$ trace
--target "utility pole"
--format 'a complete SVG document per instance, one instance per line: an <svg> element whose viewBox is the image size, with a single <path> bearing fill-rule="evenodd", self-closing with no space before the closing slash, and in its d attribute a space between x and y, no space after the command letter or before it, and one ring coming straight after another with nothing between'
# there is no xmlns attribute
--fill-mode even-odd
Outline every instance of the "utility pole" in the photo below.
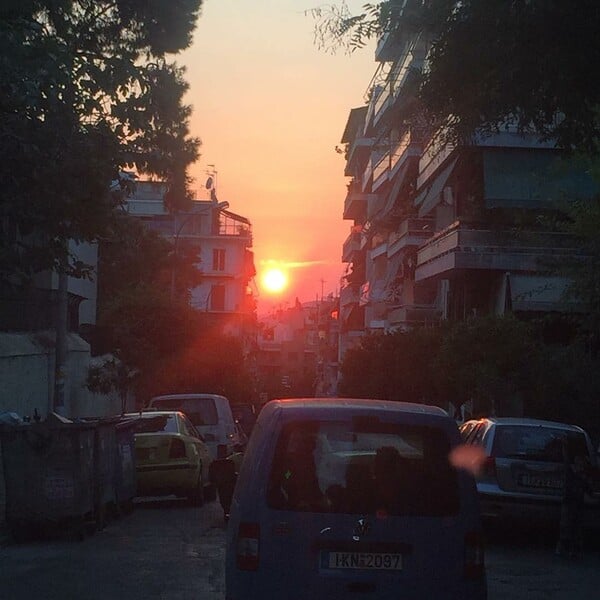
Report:
<svg viewBox="0 0 600 600"><path fill-rule="evenodd" d="M67 382L67 358L68 354L67 343L68 315L68 275L61 270L58 274L58 284L56 310L55 333L55 368L54 391L52 406L53 411L65 416L65 390Z"/></svg>

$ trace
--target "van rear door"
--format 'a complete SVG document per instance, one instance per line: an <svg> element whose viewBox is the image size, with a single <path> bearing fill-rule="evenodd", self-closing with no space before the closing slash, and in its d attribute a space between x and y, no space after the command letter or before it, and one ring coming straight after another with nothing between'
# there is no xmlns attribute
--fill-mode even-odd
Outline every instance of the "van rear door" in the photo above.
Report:
<svg viewBox="0 0 600 600"><path fill-rule="evenodd" d="M284 424L279 434L270 470L264 511L260 523L260 553L255 581L257 597L276 597L285 589L285 597L290 599L312 597L347 598L356 592L367 598L482 597L472 590L482 590L482 573L473 574L480 580L473 587L465 576L465 557L470 545L480 543L473 539L478 525L475 491L448 462L451 441L446 429L425 424L400 422L397 412L388 417L336 419L324 421L295 421Z"/></svg>

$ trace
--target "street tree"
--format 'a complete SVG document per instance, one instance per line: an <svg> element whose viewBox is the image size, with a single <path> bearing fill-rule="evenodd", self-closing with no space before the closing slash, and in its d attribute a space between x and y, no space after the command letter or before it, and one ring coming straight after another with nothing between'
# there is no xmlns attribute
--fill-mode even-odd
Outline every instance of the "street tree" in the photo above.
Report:
<svg viewBox="0 0 600 600"><path fill-rule="evenodd" d="M436 328L418 328L407 332L399 332L383 335L367 335L361 342L360 346L348 350L341 367L340 393L347 396L370 398L375 398L433 404L437 403L437 394L434 383L433 372L433 364L441 339L441 330Z"/></svg>
<svg viewBox="0 0 600 600"><path fill-rule="evenodd" d="M135 0L4 0L0 7L0 178L2 182L0 213L0 279L4 285L21 283L40 270L51 269L83 277L86 273L85 265L73 262L68 242L95 242L111 230L115 207L122 200L120 175L125 168L160 177L168 182L167 200L174 210L186 205L188 198L186 167L197 158L199 140L190 137L188 129L189 108L181 102L187 88L182 69L168 58L189 46L202 0L143 1Z"/></svg>
<svg viewBox="0 0 600 600"><path fill-rule="evenodd" d="M89 334L94 354L113 354L119 365L136 374L136 384L148 377L168 359L186 347L194 333L200 331L198 314L189 304L190 289L200 283L201 275L196 266L197 250L186 246L175 253L172 242L147 228L136 218L122 212L116 216L111 235L99 243L100 264L98 286L98 323ZM122 373L110 368L105 380L112 374L118 376L112 386L119 387ZM178 274L176 281L175 294L171 293L171 275L175 268Z"/></svg>
<svg viewBox="0 0 600 600"><path fill-rule="evenodd" d="M425 1L386 0L381 2L365 4L360 14L351 14L345 2L323 6L307 11L315 20L315 35L318 46L331 50L343 48L351 52L364 46L368 40L382 35L408 31L419 32L431 42L426 68L421 76L419 97L431 121L439 125L445 125L448 138L459 142L469 139L475 130L484 134L499 131L509 123L547 139L555 140L560 148L594 154L600 149L600 83L594 73L594 66L600 58L600 40L596 34L600 25L600 14L596 0L579 0L576 5L570 0L431 0Z"/></svg>
<svg viewBox="0 0 600 600"><path fill-rule="evenodd" d="M472 402L474 414L489 414L501 416L519 414L530 394L534 378L533 365L539 349L534 330L528 324L509 315L501 317L479 317L452 324L445 332L430 374L435 380L439 398L445 403L451 403L457 409L467 402Z"/></svg>

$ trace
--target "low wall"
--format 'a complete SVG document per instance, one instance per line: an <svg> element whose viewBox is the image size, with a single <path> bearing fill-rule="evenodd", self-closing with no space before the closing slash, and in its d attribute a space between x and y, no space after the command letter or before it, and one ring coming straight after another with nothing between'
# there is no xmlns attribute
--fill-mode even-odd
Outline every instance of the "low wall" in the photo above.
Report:
<svg viewBox="0 0 600 600"><path fill-rule="evenodd" d="M0 413L7 411L16 413L20 416L33 416L35 409L43 420L52 409L52 402L54 390L55 336L51 330L31 333L0 333ZM120 414L122 410L120 397L116 393L104 395L91 393L85 386L90 362L90 346L80 336L70 333L68 337L67 380L64 397L65 406L61 413L70 418L81 417L99 417Z"/></svg>

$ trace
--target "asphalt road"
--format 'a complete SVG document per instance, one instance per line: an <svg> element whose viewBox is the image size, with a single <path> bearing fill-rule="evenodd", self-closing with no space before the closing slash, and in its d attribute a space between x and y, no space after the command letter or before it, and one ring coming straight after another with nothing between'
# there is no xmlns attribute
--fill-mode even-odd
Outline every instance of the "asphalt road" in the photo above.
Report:
<svg viewBox="0 0 600 600"><path fill-rule="evenodd" d="M40 540L0 546L0 600L224 600L224 526L220 504L213 502L201 508L192 507L179 499L142 502L131 515L111 522L105 529L79 542L69 538ZM498 528L488 529L487 562L489 600L594 600L600 596L600 544L592 537L588 539L588 550L581 560L569 560L554 556L554 530L531 530L505 525Z"/></svg>

